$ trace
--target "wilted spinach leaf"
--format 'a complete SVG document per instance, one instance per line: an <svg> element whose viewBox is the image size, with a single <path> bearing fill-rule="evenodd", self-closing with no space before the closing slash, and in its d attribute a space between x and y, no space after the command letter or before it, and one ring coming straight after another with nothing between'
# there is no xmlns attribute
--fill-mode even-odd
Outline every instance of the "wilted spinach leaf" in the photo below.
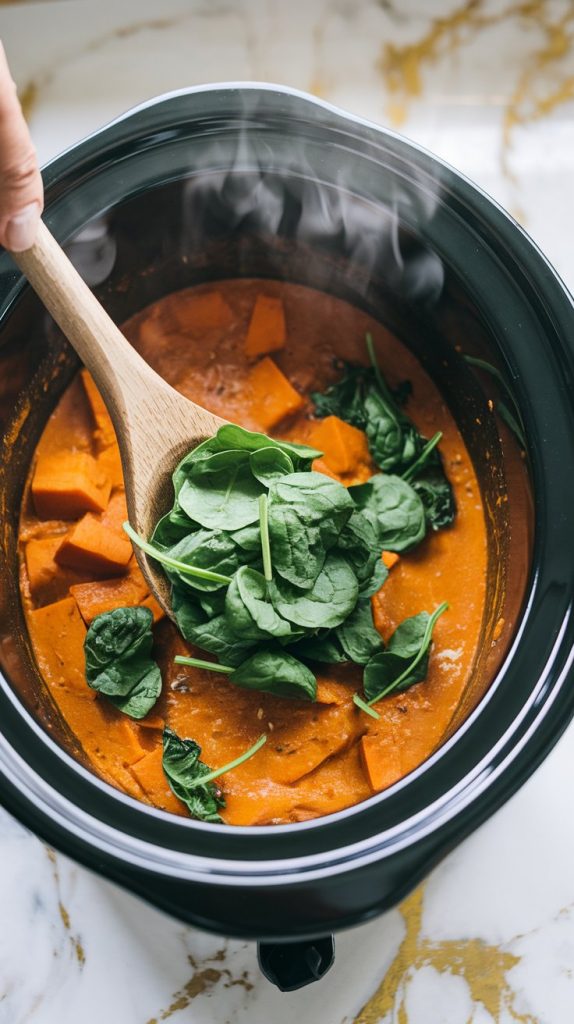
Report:
<svg viewBox="0 0 574 1024"><path fill-rule="evenodd" d="M430 464L412 481L412 486L420 498L424 506L427 522L435 531L450 525L454 520L456 513L455 499L451 485L443 470L441 465Z"/></svg>
<svg viewBox="0 0 574 1024"><path fill-rule="evenodd" d="M162 683L160 669L151 656L153 638L151 629L153 618L151 611L143 607L127 607L115 609L97 616L90 625L86 635L84 645L86 678L90 687L105 695L119 710L135 719L143 719L154 705L160 695Z"/></svg>
<svg viewBox="0 0 574 1024"><path fill-rule="evenodd" d="M259 650L245 661L228 676L230 682L242 687L261 691L288 698L316 700L316 679L310 669L292 655L285 652L270 650Z"/></svg>
<svg viewBox="0 0 574 1024"><path fill-rule="evenodd" d="M162 766L171 790L187 807L192 817L202 821L222 824L222 819L218 812L218 808L225 807L225 802L221 788L212 781L208 781L206 777L211 777L211 769L200 760L201 748L194 740L181 738L172 730L166 726L163 732L163 749Z"/></svg>

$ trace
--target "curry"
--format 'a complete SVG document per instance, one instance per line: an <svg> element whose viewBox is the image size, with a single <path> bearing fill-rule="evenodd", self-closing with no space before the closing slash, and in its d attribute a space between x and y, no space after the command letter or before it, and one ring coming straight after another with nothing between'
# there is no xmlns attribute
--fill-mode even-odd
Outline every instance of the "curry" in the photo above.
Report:
<svg viewBox="0 0 574 1024"><path fill-rule="evenodd" d="M83 369L64 393L38 443L20 521L21 591L30 638L39 670L62 716L99 776L131 796L177 815L189 813L168 782L161 755L166 735L193 738L206 765L216 767L234 760L255 745L256 754L225 774L221 820L231 825L268 825L307 820L343 809L387 788L423 762L441 743L471 677L483 620L486 576L486 531L479 487L468 452L443 397L410 351L380 324L350 304L299 285L243 279L193 287L160 300L123 325L126 335L147 361L173 386L215 413L247 429L319 450L311 468L352 490L372 479L379 471L366 433L353 423L343 401L337 415L320 408L320 397L340 381L346 366L368 367L365 335L370 335L386 380L421 435L437 439L457 511L451 525L430 530L409 549L381 551L389 577L370 598L374 625L385 643L406 618L449 605L435 622L425 679L377 702L376 718L364 713L354 698L361 689L362 669L353 662L313 663L316 686L314 701L291 699L234 685L230 679L196 663L212 657L185 639L150 594L122 525L127 518L120 461L111 420L89 374ZM85 640L99 618L118 608L145 607L153 621L153 656L162 675L161 694L145 717L132 719L86 681Z"/></svg>

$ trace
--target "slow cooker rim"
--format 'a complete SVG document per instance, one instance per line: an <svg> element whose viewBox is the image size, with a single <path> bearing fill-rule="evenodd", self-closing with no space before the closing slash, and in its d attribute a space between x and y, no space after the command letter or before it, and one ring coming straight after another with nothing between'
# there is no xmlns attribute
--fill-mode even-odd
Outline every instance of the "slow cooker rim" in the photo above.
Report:
<svg viewBox="0 0 574 1024"><path fill-rule="evenodd" d="M543 260L550 273L550 282L546 281L544 286L556 289L556 298L564 300L564 287L556 273L542 254L519 225L479 188L458 172L423 148L405 139L399 134L380 127L366 120L340 110L336 107L297 91L274 86L262 86L256 83L231 83L233 84L207 86L178 91L146 102L123 115L91 136L87 140L72 147L48 166L60 165L67 155L73 155L77 157L78 149L102 132L106 132L138 113L172 98L195 93L221 90L254 89L296 96L314 105L328 110L345 121L353 121L385 136L395 139L400 145L408 150L416 150L432 163L438 163L448 170L457 184L462 182L474 195L478 194L487 201L489 212L500 215L514 230L518 230L526 238L531 249L530 256ZM526 625L528 608L524 608L518 631L501 669L486 695L472 714L461 726L454 736L445 744L426 762L404 779L392 787L393 792L414 782L429 768L434 761L442 756L451 745L459 741L467 730L473 725L488 700L492 699L496 686L500 685L506 668L510 662L520 635L520 630ZM272 826L275 834L287 830L291 833L295 830L304 831L310 828L315 829L331 821L357 814L368 805L381 802L391 791L373 797L359 805L314 821L283 826ZM527 740L525 738L518 747L513 749L513 756L509 755L507 759L499 765L498 773L484 780L482 791L491 785L496 777L507 770ZM151 813L173 823L173 817L162 812L149 808L120 794L121 798L131 802L137 809L138 813ZM545 718L551 706L550 702L546 700L539 715L529 731L529 737L539 729L541 720ZM202 823L182 821L180 824L187 827L208 829L212 833L216 833L229 827L203 825ZM86 771L90 781L108 789L114 800L118 800L118 792ZM260 837L264 830L255 827L240 829L245 834L254 834ZM553 688L553 700L557 698L563 681L563 672ZM5 308L0 315L3 319L14 297L14 290L7 297ZM463 806L466 811L473 803L479 794L475 793ZM70 758L72 769L85 771ZM535 584L535 579L527 592L532 596ZM26 285L22 282L17 282L19 292ZM463 812L459 810L453 810L453 817ZM442 795L445 799L451 795L451 790ZM42 732L42 740L51 739ZM515 733L516 719L510 732ZM59 755L65 753L58 746L57 751ZM313 854L310 859L316 860L319 855ZM532 694L532 703L537 699L536 694ZM343 854L343 848L339 848L336 853ZM277 867L280 862L276 859L273 863ZM240 862L234 861L234 866L239 867ZM404 827L406 821L401 823L400 829ZM488 752L491 756L495 747ZM325 875L325 867L320 874ZM294 860L290 858L289 863L293 864ZM500 740L499 745L508 734ZM525 705L524 714L528 711ZM202 875L202 881L207 879ZM416 838L421 837L419 832ZM251 875L250 882L254 881Z"/></svg>

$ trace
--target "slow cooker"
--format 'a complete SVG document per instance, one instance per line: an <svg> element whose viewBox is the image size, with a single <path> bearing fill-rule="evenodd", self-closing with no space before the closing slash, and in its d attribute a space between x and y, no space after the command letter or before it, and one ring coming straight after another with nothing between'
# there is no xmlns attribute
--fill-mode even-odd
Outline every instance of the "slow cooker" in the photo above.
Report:
<svg viewBox="0 0 574 1024"><path fill-rule="evenodd" d="M34 446L52 409L78 367L76 358L6 254L0 255L0 366L4 383L0 573L0 800L9 811L56 848L183 920L225 935L259 940L261 968L283 990L320 978L333 960L332 932L364 921L396 904L457 843L496 810L533 772L564 730L574 711L572 605L574 586L574 310L571 298L551 267L517 223L464 177L406 139L296 91L253 83L189 89L158 98L135 109L64 153L45 168L46 221L118 324L166 293L200 282L238 276L282 278L332 293L376 315L410 347L435 380L456 418L480 480L489 537L488 597L473 679L448 733L430 758L396 785L358 805L310 822L255 828L212 825L173 816L122 795L95 775L51 703L33 660L19 601L16 535L22 493Z"/></svg>

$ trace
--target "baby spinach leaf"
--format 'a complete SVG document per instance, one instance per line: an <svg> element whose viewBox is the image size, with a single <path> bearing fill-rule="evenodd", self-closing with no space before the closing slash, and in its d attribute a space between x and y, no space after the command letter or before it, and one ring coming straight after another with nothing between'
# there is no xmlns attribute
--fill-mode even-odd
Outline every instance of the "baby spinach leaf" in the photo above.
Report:
<svg viewBox="0 0 574 1024"><path fill-rule="evenodd" d="M150 543L155 546L165 550L173 546L189 534L198 528L196 524L176 504L171 510L158 521L150 538Z"/></svg>
<svg viewBox="0 0 574 1024"><path fill-rule="evenodd" d="M407 619L399 625L390 639L386 650L373 656L366 665L363 678L364 691L370 707L389 694L402 691L425 679L428 669L430 647L434 624L449 606L443 602L430 616L426 611Z"/></svg>
<svg viewBox="0 0 574 1024"><path fill-rule="evenodd" d="M277 613L267 595L267 583L263 575L250 567L242 567L235 575L227 591L225 603L225 619L231 629L243 639L258 641L266 639L289 637L294 632L291 624L285 620Z"/></svg>
<svg viewBox="0 0 574 1024"><path fill-rule="evenodd" d="M280 450L290 457L296 471L304 471L310 468L312 461L322 455L321 451L305 445L284 441L279 441L261 433L248 431L234 424L226 424L219 429L217 436L218 443L225 449L237 448L245 451L254 452L263 448L272 448Z"/></svg>
<svg viewBox="0 0 574 1024"><path fill-rule="evenodd" d="M254 477L268 488L274 481L294 472L293 462L287 453L278 448L272 447L265 447L252 452L250 456L250 467Z"/></svg>
<svg viewBox="0 0 574 1024"><path fill-rule="evenodd" d="M348 656L342 647L335 630L325 630L300 640L289 648L290 652L295 656L322 663L342 663L348 661Z"/></svg>
<svg viewBox="0 0 574 1024"><path fill-rule="evenodd" d="M384 646L380 635L374 625L370 598L360 598L354 610L335 631L338 640L349 661L365 666L375 654L381 652Z"/></svg>
<svg viewBox="0 0 574 1024"><path fill-rule="evenodd" d="M261 556L261 545L260 528L258 522L251 525L230 532L229 535L240 550L242 554L243 561L251 561Z"/></svg>
<svg viewBox="0 0 574 1024"><path fill-rule="evenodd" d="M379 540L377 518L372 510L366 508L362 510L355 510L341 531L337 541L337 550L341 552L349 562L357 577L361 594L369 597L382 586L386 579L388 572L381 559L382 547Z"/></svg>
<svg viewBox="0 0 574 1024"><path fill-rule="evenodd" d="M218 823L223 822L217 809L226 805L220 786L213 785L216 779L236 768L256 754L266 742L267 737L263 733L249 749L227 764L217 769L212 770L200 760L201 748L194 740L181 738L166 726L163 733L163 749L162 766L170 787L176 796L185 803L192 816L200 820Z"/></svg>
<svg viewBox="0 0 574 1024"><path fill-rule="evenodd" d="M160 695L162 683L160 669L151 657L153 638L151 629L153 618L151 611L143 607L116 608L97 616L88 629L84 643L86 678L90 687L105 695L119 710L135 719L142 719L152 708Z"/></svg>
<svg viewBox="0 0 574 1024"><path fill-rule="evenodd" d="M238 637L229 626L223 613L212 618L204 613L200 607L178 587L173 587L172 592L172 607L177 625L184 639L202 649L216 655L229 664L236 665L245 659L247 652L253 648L253 642Z"/></svg>
<svg viewBox="0 0 574 1024"><path fill-rule="evenodd" d="M283 579L279 578L269 585L269 590L274 607L283 618L307 629L330 628L338 626L354 609L358 595L358 585L356 577L351 567L344 557L336 553L329 553L326 558L323 566L311 589L303 590Z"/></svg>
<svg viewBox="0 0 574 1024"><path fill-rule="evenodd" d="M264 487L251 473L249 454L243 451L231 450L216 453L192 464L178 494L179 505L192 519L208 529L236 530L254 523L258 518L258 498Z"/></svg>
<svg viewBox="0 0 574 1024"><path fill-rule="evenodd" d="M303 588L312 587L324 563L327 551L336 544L339 534L353 512L354 506L346 488L339 483L320 473L292 473L273 483L269 491L268 524L274 568L277 574L296 586Z"/></svg>
<svg viewBox="0 0 574 1024"><path fill-rule="evenodd" d="M233 539L226 531L220 530L197 529L166 550L166 554L175 561L208 571L216 576L230 578L246 558L241 556ZM226 584L209 578L205 579L195 576L191 576L181 571L172 569L166 564L165 571L170 580L201 591L215 591Z"/></svg>
<svg viewBox="0 0 574 1024"><path fill-rule="evenodd" d="M316 700L316 678L308 667L287 652L270 650L259 650L244 662L229 675L229 681L238 686L290 698Z"/></svg>
<svg viewBox="0 0 574 1024"><path fill-rule="evenodd" d="M379 543L382 549L398 552L406 551L415 546L424 538L426 531L425 511L422 501L411 485L398 476L377 474L364 483L350 488L349 492L359 508L370 510L376 517L379 534Z"/></svg>
<svg viewBox="0 0 574 1024"><path fill-rule="evenodd" d="M199 580L210 582L220 585L227 584L231 581L230 577L213 572L174 558L161 548L156 547L139 536L129 523L125 522L122 527L134 544L140 548L147 554L162 564L164 568L172 570L179 575L192 576Z"/></svg>
<svg viewBox="0 0 574 1024"><path fill-rule="evenodd" d="M166 726L163 732L163 748L162 767L172 792L185 804L193 818L214 823L223 823L217 809L225 806L225 801L220 787L215 785L213 781L201 781L212 774L210 768L200 760L201 748L196 742L190 739L181 739L176 733Z"/></svg>

